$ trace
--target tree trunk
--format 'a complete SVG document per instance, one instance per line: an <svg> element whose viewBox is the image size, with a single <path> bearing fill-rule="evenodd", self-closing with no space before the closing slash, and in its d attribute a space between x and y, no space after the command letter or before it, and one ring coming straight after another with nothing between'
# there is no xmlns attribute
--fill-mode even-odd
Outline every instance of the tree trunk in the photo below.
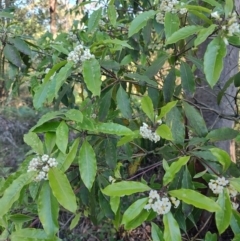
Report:
<svg viewBox="0 0 240 241"><path fill-rule="evenodd" d="M224 86L227 80L238 72L239 49L232 46L227 46L227 54L224 60L224 68L221 74L218 84L212 89L209 86L205 80L203 73L198 70L196 73L197 77L201 79L202 81L198 87L194 96L193 101L199 108L202 113L207 125L210 130L223 127L227 127L234 128L234 121L223 117L236 115L236 105L235 103L236 89L233 84L227 89L219 105L217 102L217 98L218 94ZM232 161L236 162L235 151L235 143L232 141L222 141L217 143L218 147L226 151L230 154ZM197 55L199 59L203 59L204 54L207 46L211 40L208 40L203 44L199 47ZM237 11L239 12L240 0L235 1ZM211 66L208 67L211 68Z"/></svg>
<svg viewBox="0 0 240 241"><path fill-rule="evenodd" d="M49 0L49 4L50 16L50 25L51 33L55 36L57 32L56 19L56 12L57 0Z"/></svg>

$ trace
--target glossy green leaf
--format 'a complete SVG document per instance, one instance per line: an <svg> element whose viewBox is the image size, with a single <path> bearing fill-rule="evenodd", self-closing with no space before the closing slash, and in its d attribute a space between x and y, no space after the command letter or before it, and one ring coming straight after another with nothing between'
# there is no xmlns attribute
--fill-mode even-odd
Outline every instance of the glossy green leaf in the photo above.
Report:
<svg viewBox="0 0 240 241"><path fill-rule="evenodd" d="M70 166L74 160L76 156L78 150L79 142L79 138L77 138L72 145L69 152L66 157L64 162L63 163L61 168L60 168L63 172L67 171Z"/></svg>
<svg viewBox="0 0 240 241"><path fill-rule="evenodd" d="M215 233L213 234L209 232L207 232L205 236L205 237L204 241L217 241L217 234Z"/></svg>
<svg viewBox="0 0 240 241"><path fill-rule="evenodd" d="M24 186L30 183L33 179L36 173L34 172L28 172L24 174L22 174L14 180L4 192L3 196L0 199L0 210L1 216L5 215L9 210L12 206L15 201L17 201L20 195L20 193Z"/></svg>
<svg viewBox="0 0 240 241"><path fill-rule="evenodd" d="M116 25L117 14L116 7L115 8L114 4L109 4L108 7L107 12L110 23L114 26Z"/></svg>
<svg viewBox="0 0 240 241"><path fill-rule="evenodd" d="M240 192L240 178L230 178L229 180L231 185L239 192Z"/></svg>
<svg viewBox="0 0 240 241"><path fill-rule="evenodd" d="M155 118L153 105L152 101L149 96L144 96L143 98L142 96L141 105L142 109L144 112L153 123Z"/></svg>
<svg viewBox="0 0 240 241"><path fill-rule="evenodd" d="M190 105L185 102L183 102L183 104L186 116L188 120L188 123L196 134L200 137L204 137L206 136L208 132L205 122L203 118L200 114L194 107Z"/></svg>
<svg viewBox="0 0 240 241"><path fill-rule="evenodd" d="M201 12L205 12L210 14L212 11L211 9L201 6L197 5L184 5L185 8L189 10L195 10Z"/></svg>
<svg viewBox="0 0 240 241"><path fill-rule="evenodd" d="M217 26L218 25L213 24L211 25L207 28L201 29L198 34L196 39L194 41L194 46L197 46L204 42L209 36L210 35L212 34Z"/></svg>
<svg viewBox="0 0 240 241"><path fill-rule="evenodd" d="M230 17L228 16L232 13L234 6L234 1L232 0L225 0L225 7L224 5L225 17L228 18Z"/></svg>
<svg viewBox="0 0 240 241"><path fill-rule="evenodd" d="M147 75L148 74L146 71L146 75L143 75L136 73L130 73L123 75L129 78L134 79L137 83L138 84L144 85L146 84L148 85L157 87L157 82L153 80L150 79ZM153 67L155 66L150 66L148 70L152 67ZM157 64L161 64L160 62ZM154 71L153 68L152 71ZM151 75L150 72L149 74Z"/></svg>
<svg viewBox="0 0 240 241"><path fill-rule="evenodd" d="M138 227L144 222L147 220L150 214L151 213L146 210L144 208L141 213L134 219L133 219L124 226L124 227L126 230L130 230L134 229Z"/></svg>
<svg viewBox="0 0 240 241"><path fill-rule="evenodd" d="M160 114L157 118L158 120L165 116L167 116L165 115L171 111L173 107L175 107L178 101L173 101L166 104L166 105L161 108L160 113Z"/></svg>
<svg viewBox="0 0 240 241"><path fill-rule="evenodd" d="M75 213L77 209L76 197L66 176L66 175L56 168L51 168L49 171L48 176L49 180L49 184L52 190L53 195L54 195L60 204L66 209L73 213Z"/></svg>
<svg viewBox="0 0 240 241"><path fill-rule="evenodd" d="M156 130L156 133L162 138L168 140L173 140L171 129L165 124L161 124Z"/></svg>
<svg viewBox="0 0 240 241"><path fill-rule="evenodd" d="M165 28L164 29L166 37L167 40L171 35L177 31L178 31L180 23L178 16L176 13L167 12L165 13L164 26Z"/></svg>
<svg viewBox="0 0 240 241"><path fill-rule="evenodd" d="M121 225L125 225L127 224L138 216L144 208L148 201L148 197L143 198L139 199L129 206L127 210L124 212Z"/></svg>
<svg viewBox="0 0 240 241"><path fill-rule="evenodd" d="M217 7L221 9L222 7L222 5L220 3L215 0L203 0L203 2L205 2L215 7Z"/></svg>
<svg viewBox="0 0 240 241"><path fill-rule="evenodd" d="M56 237L48 237L44 230L40 229L28 228L24 228L26 229L21 229L12 233L11 236L11 241L47 241L60 241L60 239Z"/></svg>
<svg viewBox="0 0 240 241"><path fill-rule="evenodd" d="M227 190L225 188L224 191L220 194L219 195L217 202L221 208L221 210L216 211L215 216L216 225L219 232L221 234L227 229L230 224L231 217L232 213L232 206L230 198Z"/></svg>
<svg viewBox="0 0 240 241"><path fill-rule="evenodd" d="M177 144L183 144L184 142L185 134L185 130L184 121L182 116L180 112L176 106L175 106L167 113L166 118L166 123L169 127L171 129L173 138L173 142ZM172 103L171 101L170 103Z"/></svg>
<svg viewBox="0 0 240 241"><path fill-rule="evenodd" d="M57 44L51 44L51 47L59 52L64 54L67 55L69 54L69 51L61 45Z"/></svg>
<svg viewBox="0 0 240 241"><path fill-rule="evenodd" d="M120 197L118 196L110 196L110 204L111 208L115 215L116 215L119 208L120 202Z"/></svg>
<svg viewBox="0 0 240 241"><path fill-rule="evenodd" d="M122 182L114 183L108 186L102 190L103 194L110 196L120 196L129 195L140 192L150 191L151 189L150 187L145 184L139 182L131 181L120 181Z"/></svg>
<svg viewBox="0 0 240 241"><path fill-rule="evenodd" d="M125 135L133 135L134 133L128 128L119 124L115 123L101 123L96 126L96 130L98 130L100 132L107 134L111 134L120 136Z"/></svg>
<svg viewBox="0 0 240 241"><path fill-rule="evenodd" d="M77 122L82 122L83 118L83 113L82 115L81 111L75 109L72 109L68 110L65 114L66 118L68 118L70 120Z"/></svg>
<svg viewBox="0 0 240 241"><path fill-rule="evenodd" d="M211 148L210 150L212 154L216 157L217 161L223 166L223 170L226 171L229 167L231 164L231 159L228 153L225 151L221 149L217 148Z"/></svg>
<svg viewBox="0 0 240 241"><path fill-rule="evenodd" d="M210 131L206 137L208 139L213 142L218 141L230 140L236 138L239 133L240 132L231 128L226 127L222 127L224 128L221 128Z"/></svg>
<svg viewBox="0 0 240 241"><path fill-rule="evenodd" d="M114 169L116 167L117 163L117 141L118 140L114 139L109 138L111 139L106 139L104 142L105 146L104 144L105 150L105 160L108 166L112 169Z"/></svg>
<svg viewBox="0 0 240 241"><path fill-rule="evenodd" d="M130 24L129 28L128 37L130 37L136 33L140 31L140 29L141 29L147 24L148 20L153 19L156 13L155 11L151 10L140 13L134 19Z"/></svg>
<svg viewBox="0 0 240 241"><path fill-rule="evenodd" d="M119 39L114 38L116 39L106 39L101 42L104 44L112 44L116 45L120 47L121 45L121 47L125 47L130 49L134 49L126 42L128 41L124 41Z"/></svg>
<svg viewBox="0 0 240 241"><path fill-rule="evenodd" d="M93 11L93 12L90 16L89 20L88 21L88 32L90 32L94 31L97 27L101 18L102 14L102 8L97 9L99 10Z"/></svg>
<svg viewBox="0 0 240 241"><path fill-rule="evenodd" d="M30 146L31 146L32 149L38 154L42 155L44 154L43 145L43 144L36 133L32 132L30 132L24 135L24 142Z"/></svg>
<svg viewBox="0 0 240 241"><path fill-rule="evenodd" d="M195 78L191 68L190 67L187 63L183 62L182 61L180 68L181 80L181 84L184 92L188 95L193 95L195 91Z"/></svg>
<svg viewBox="0 0 240 241"><path fill-rule="evenodd" d="M67 81L67 79L71 74L72 66L73 68L74 64L71 60L70 62L66 62L68 63L63 67L60 70L54 77L54 79L49 82L52 82L53 87L54 91L49 93L48 96L48 101L51 102L53 100L54 94L56 98L58 95L58 93L63 84Z"/></svg>
<svg viewBox="0 0 240 241"><path fill-rule="evenodd" d="M123 117L129 119L130 119L132 115L132 111L130 101L129 96L126 92L120 84L116 97L118 109L120 110Z"/></svg>
<svg viewBox="0 0 240 241"><path fill-rule="evenodd" d="M223 68L223 60L226 54L226 45L223 40L222 38L218 37L214 39L213 39L207 47L207 49L204 56L204 72L206 76L206 80L212 88L217 82L218 81ZM211 68L208 67L211 66Z"/></svg>
<svg viewBox="0 0 240 241"><path fill-rule="evenodd" d="M13 37L15 38L10 38L8 39L10 43L14 45L18 51L19 51L25 54L26 55L31 55L31 50L28 45L27 45L25 41L18 37Z"/></svg>
<svg viewBox="0 0 240 241"><path fill-rule="evenodd" d="M67 124L66 124L63 120L57 128L56 133L56 144L60 151L64 153L66 153L68 142L69 129Z"/></svg>
<svg viewBox="0 0 240 241"><path fill-rule="evenodd" d="M240 234L236 234L234 237L235 238L231 240L233 241L239 241L240 239Z"/></svg>
<svg viewBox="0 0 240 241"><path fill-rule="evenodd" d="M78 215L77 213L73 219L72 219L69 229L71 230L75 228L79 222L81 217L81 215L79 212Z"/></svg>
<svg viewBox="0 0 240 241"><path fill-rule="evenodd" d="M15 46L14 46L10 44L6 44L3 50L4 56L6 59L14 65L20 68L23 68L25 65L23 63L19 53Z"/></svg>
<svg viewBox="0 0 240 241"><path fill-rule="evenodd" d="M190 158L189 156L185 156L180 158L176 161L174 161L166 172L163 178L163 185L165 186L171 182L174 178L175 176L180 170L182 166L186 165L187 161L188 162Z"/></svg>
<svg viewBox="0 0 240 241"><path fill-rule="evenodd" d="M59 228L58 221L59 206L57 201L55 197L53 195L49 185L48 182L44 182L44 183L39 194L37 203L38 207L38 212L39 218L47 235L51 237L53 237L57 232Z"/></svg>
<svg viewBox="0 0 240 241"><path fill-rule="evenodd" d="M153 241L161 241L165 240L163 238L163 234L161 230L158 225L154 224L156 223L151 222L151 237Z"/></svg>
<svg viewBox="0 0 240 241"><path fill-rule="evenodd" d="M79 154L78 160L79 166L80 175L83 182L88 189L89 190L91 190L93 183L94 182L97 170L97 165L95 153L91 145L86 141L84 141L80 149Z"/></svg>
<svg viewBox="0 0 240 241"><path fill-rule="evenodd" d="M101 72L99 62L95 59L91 59L83 62L83 72L84 82L86 83L88 90L90 90L94 96L100 96L102 80L101 82Z"/></svg>
<svg viewBox="0 0 240 241"><path fill-rule="evenodd" d="M230 223L231 228L234 234L240 234L240 215L238 211L233 209L232 208L232 213Z"/></svg>
<svg viewBox="0 0 240 241"><path fill-rule="evenodd" d="M169 212L163 216L164 232L164 241L181 241L181 235L178 223L177 222L174 218L171 212Z"/></svg>
<svg viewBox="0 0 240 241"><path fill-rule="evenodd" d="M172 68L169 72L168 74L164 80L163 91L163 95L165 103L170 102L172 98L174 92L175 86L175 82L176 78L175 69Z"/></svg>
<svg viewBox="0 0 240 241"><path fill-rule="evenodd" d="M181 189L177 190L173 190L168 192L170 195L179 199L188 204L190 204L198 208L207 210L207 211L211 212L215 212L220 210L221 209L219 205L213 200L193 190L185 189Z"/></svg>
<svg viewBox="0 0 240 241"><path fill-rule="evenodd" d="M202 29L202 28L203 27L195 25L197 26L188 26L181 28L170 36L167 40L166 42L167 46L168 44L172 44L177 42L182 39L184 39L194 34L195 34Z"/></svg>
<svg viewBox="0 0 240 241"><path fill-rule="evenodd" d="M101 98L100 102L99 113L99 120L102 121L105 119L109 111L109 109L111 105L112 91L113 89L111 88L108 92L104 94L105 95Z"/></svg>
<svg viewBox="0 0 240 241"><path fill-rule="evenodd" d="M55 146L56 142L56 134L53 132L46 132L45 134L44 141L45 139L44 146L47 152L47 154L50 154Z"/></svg>

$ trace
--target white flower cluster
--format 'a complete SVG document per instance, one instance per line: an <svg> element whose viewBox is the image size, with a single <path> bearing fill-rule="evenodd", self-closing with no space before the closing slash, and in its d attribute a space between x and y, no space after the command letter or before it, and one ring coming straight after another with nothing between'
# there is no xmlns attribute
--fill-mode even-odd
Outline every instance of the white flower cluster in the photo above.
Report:
<svg viewBox="0 0 240 241"><path fill-rule="evenodd" d="M185 14L187 11L187 9L183 7L184 3L181 3L177 0L162 0L159 8L160 10L161 11L157 13L156 17L156 21L160 23L164 24L164 21L165 13L169 12L172 13L177 13L179 9L179 13L181 14ZM179 5L180 7L180 8L178 7Z"/></svg>
<svg viewBox="0 0 240 241"><path fill-rule="evenodd" d="M71 30L68 34L67 38L69 41L76 42L78 41L77 35L75 34L74 34Z"/></svg>
<svg viewBox="0 0 240 241"><path fill-rule="evenodd" d="M35 181L47 180L48 178L48 172L51 167L56 167L58 163L57 162L55 158L51 158L47 155L45 153L42 157L38 156L32 159L29 164L27 172L33 171L37 171L38 173L39 174L35 177Z"/></svg>
<svg viewBox="0 0 240 241"><path fill-rule="evenodd" d="M167 214L170 210L172 205L170 201L171 200L175 208L179 207L180 201L173 197L170 197L170 199L167 197L163 197L161 198L159 194L155 190L151 190L149 194L149 197L148 204L145 205L144 209L148 210L153 209L153 211L161 215Z"/></svg>
<svg viewBox="0 0 240 241"><path fill-rule="evenodd" d="M72 51L68 54L68 58L66 59L69 61L73 61L75 64L83 62L86 60L88 60L95 57L95 56L91 54L89 49L84 47L82 44L80 44L76 46L73 51Z"/></svg>
<svg viewBox="0 0 240 241"><path fill-rule="evenodd" d="M151 141L155 142L155 143L159 141L160 140L160 136L155 132L152 131L146 123L143 123L143 126L140 127L140 132L141 136L145 139L149 139Z"/></svg>
<svg viewBox="0 0 240 241"><path fill-rule="evenodd" d="M224 178L226 177L218 177L217 180L215 180L211 179L208 185L211 190L212 190L214 194L219 194L223 192L223 188L227 186L229 183L229 181Z"/></svg>

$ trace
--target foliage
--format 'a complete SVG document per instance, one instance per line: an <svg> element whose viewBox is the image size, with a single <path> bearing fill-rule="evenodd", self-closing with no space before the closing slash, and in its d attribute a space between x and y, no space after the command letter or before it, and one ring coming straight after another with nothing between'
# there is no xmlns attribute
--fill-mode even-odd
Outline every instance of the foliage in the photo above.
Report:
<svg viewBox="0 0 240 241"><path fill-rule="evenodd" d="M232 44L233 39L239 43L239 29L231 0L220 3L213 1L205 1L200 7L198 1L173 3L170 7L166 8L152 0L140 2L136 5L135 1L111 1L105 6L85 15L83 19L85 26L80 28L74 26L71 33L59 33L55 38L47 31L40 39L29 41L22 36L12 35L11 16L6 12L1 12L6 19L7 27L2 43L4 61L8 61L8 74L14 78L19 74L28 75L30 91L32 95L34 108L41 111L47 105L53 109L42 116L24 137L24 141L31 147L18 171L0 181L0 240L61 240L59 213L71 213L73 218L69 228L74 228L82 215L88 216L95 225L109 219L117 232L136 228L144 222L151 222L152 239L170 241L182 240L183 233L194 233L195 238L205 236L205 240L215 240L216 234L221 235L227 228L231 228L237 241L240 233L237 193L240 192L239 172L227 153L215 146L216 142L235 139L239 133L229 128L208 130L203 117L185 96L193 94L196 88L195 70L200 68L205 74L207 83L212 87L217 83L222 70L227 44ZM217 229L215 233L196 231L195 227L214 219ZM196 58L197 47L207 39L211 39L204 57L201 61ZM41 228L32 226L37 223L41 223ZM233 77L229 82L236 82Z"/></svg>

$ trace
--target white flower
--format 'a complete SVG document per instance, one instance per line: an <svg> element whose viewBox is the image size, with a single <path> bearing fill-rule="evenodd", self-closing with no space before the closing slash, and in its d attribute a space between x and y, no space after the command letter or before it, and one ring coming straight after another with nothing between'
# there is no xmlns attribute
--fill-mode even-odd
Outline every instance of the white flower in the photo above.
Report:
<svg viewBox="0 0 240 241"><path fill-rule="evenodd" d="M226 37L223 37L223 42L224 40L225 45L229 45L229 43Z"/></svg>
<svg viewBox="0 0 240 241"><path fill-rule="evenodd" d="M223 188L227 186L229 183L229 181L224 178L226 177L218 177L217 180L215 180L211 179L208 185L211 190L212 190L214 194L219 194L223 192Z"/></svg>
<svg viewBox="0 0 240 241"><path fill-rule="evenodd" d="M50 167L56 167L57 165L56 159L54 158L49 158L48 163Z"/></svg>
<svg viewBox="0 0 240 241"><path fill-rule="evenodd" d="M179 205L180 204L180 200L179 200L174 197L170 197L170 199L172 203L174 206L174 208L177 208Z"/></svg>
<svg viewBox="0 0 240 241"><path fill-rule="evenodd" d="M41 157L41 159L44 163L45 162L49 159L49 156L45 154Z"/></svg>
<svg viewBox="0 0 240 241"><path fill-rule="evenodd" d="M220 16L216 10L215 12L213 12L211 13L211 17L212 17L218 20L220 19Z"/></svg>
<svg viewBox="0 0 240 241"><path fill-rule="evenodd" d="M140 135L145 139L149 139L151 141L155 142L155 143L159 141L160 140L160 136L155 132L154 132L150 129L146 123L143 123L143 126L140 127Z"/></svg>
<svg viewBox="0 0 240 241"><path fill-rule="evenodd" d="M117 180L111 176L109 176L109 182L111 183L113 183Z"/></svg>
<svg viewBox="0 0 240 241"><path fill-rule="evenodd" d="M238 209L239 205L238 203L232 202L231 201L233 209L236 210Z"/></svg>
<svg viewBox="0 0 240 241"><path fill-rule="evenodd" d="M231 185L230 185L227 187L229 192L231 198L232 197L233 198L237 196L238 193L236 189Z"/></svg>

